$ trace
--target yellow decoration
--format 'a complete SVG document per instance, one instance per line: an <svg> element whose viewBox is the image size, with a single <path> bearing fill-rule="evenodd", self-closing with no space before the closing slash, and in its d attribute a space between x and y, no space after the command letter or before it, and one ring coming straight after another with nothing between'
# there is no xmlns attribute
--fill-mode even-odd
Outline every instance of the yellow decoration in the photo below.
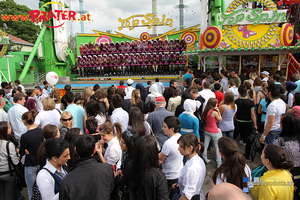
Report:
<svg viewBox="0 0 300 200"><path fill-rule="evenodd" d="M222 31L223 35L223 41L225 42L233 48L249 48L268 47L278 38L281 28L278 27L278 24L272 23L274 24L264 24L254 25L250 24L246 25L224 26ZM229 6L226 11L226 13L231 13L235 11L238 7L245 3L250 2L260 2L269 10L277 10L276 4L271 0L234 0Z"/></svg>

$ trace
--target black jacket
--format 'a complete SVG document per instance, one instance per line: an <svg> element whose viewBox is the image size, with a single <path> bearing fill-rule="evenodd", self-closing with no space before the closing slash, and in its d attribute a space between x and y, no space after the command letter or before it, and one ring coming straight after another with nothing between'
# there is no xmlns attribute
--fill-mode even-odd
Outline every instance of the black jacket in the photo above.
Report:
<svg viewBox="0 0 300 200"><path fill-rule="evenodd" d="M168 194L168 190L167 181L165 176L164 173L155 168L151 168L146 173L144 178L138 186L137 188L134 188L134 184L132 180L129 188L129 192L130 200L167 200L169 199Z"/></svg>
<svg viewBox="0 0 300 200"><path fill-rule="evenodd" d="M66 175L62 181L60 188L59 197L60 200L90 200L94 199L109 200L112 192L114 188L114 176L112 166L106 163L98 163L94 157L84 158L80 159L75 162L75 168L70 173Z"/></svg>

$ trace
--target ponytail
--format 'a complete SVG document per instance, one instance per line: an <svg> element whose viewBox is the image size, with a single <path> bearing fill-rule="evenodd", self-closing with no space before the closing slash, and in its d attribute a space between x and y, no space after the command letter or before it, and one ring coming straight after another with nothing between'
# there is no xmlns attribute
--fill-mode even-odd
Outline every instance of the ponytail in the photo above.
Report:
<svg viewBox="0 0 300 200"><path fill-rule="evenodd" d="M122 125L119 123L117 122L112 125L115 127L117 139L120 141L120 139L122 131Z"/></svg>
<svg viewBox="0 0 300 200"><path fill-rule="evenodd" d="M34 124L35 118L37 114L38 113L34 110L30 110L32 111L25 112L22 116L22 120L26 120L24 121L29 125L30 125Z"/></svg>
<svg viewBox="0 0 300 200"><path fill-rule="evenodd" d="M220 153L223 154L224 160L220 167L216 169L212 177L214 183L215 185L218 178L225 182L231 183L242 189L243 187L247 187L246 183L243 183L243 177L246 177L245 169L246 161L244 157L241 153L238 152L238 146L235 140L232 139L227 137L223 137L218 140L218 145Z"/></svg>
<svg viewBox="0 0 300 200"><path fill-rule="evenodd" d="M113 124L110 122L105 122L104 124L99 127L99 132L102 132L104 134L110 134L112 132L115 136L116 134L119 141L120 139L120 138L122 131L122 126L121 124L117 122ZM116 133L115 134L114 128L116 129Z"/></svg>

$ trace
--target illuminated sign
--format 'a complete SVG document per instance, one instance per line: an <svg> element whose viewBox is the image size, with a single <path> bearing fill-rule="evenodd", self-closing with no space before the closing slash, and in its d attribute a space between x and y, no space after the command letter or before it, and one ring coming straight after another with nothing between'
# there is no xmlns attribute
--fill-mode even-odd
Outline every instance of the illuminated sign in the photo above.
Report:
<svg viewBox="0 0 300 200"><path fill-rule="evenodd" d="M220 20L219 21L219 25L231 25L233 26L243 24L241 25L247 24L251 24L255 25L269 23L279 23L286 22L286 14L287 10L274 10L264 11L260 8L254 9L245 8L245 9L238 10L234 12L230 13L220 13L219 16Z"/></svg>
<svg viewBox="0 0 300 200"><path fill-rule="evenodd" d="M133 29L141 24L142 26L146 26L149 30L150 29L154 26L158 26L156 25L163 26L167 26L172 27L173 19L169 18L165 19L165 15L162 15L162 19L161 20L153 15L152 13L149 13L145 15L134 15L125 19L123 19L119 18L118 20L121 24L121 26L117 28L120 32L123 28L128 28L129 30L133 30ZM135 19L133 19L138 17L144 17L144 19L143 20Z"/></svg>

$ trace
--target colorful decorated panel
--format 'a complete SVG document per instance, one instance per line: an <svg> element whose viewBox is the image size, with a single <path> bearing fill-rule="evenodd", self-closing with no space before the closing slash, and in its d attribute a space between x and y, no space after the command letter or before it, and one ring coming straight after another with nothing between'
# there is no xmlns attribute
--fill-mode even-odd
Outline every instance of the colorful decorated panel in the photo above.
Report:
<svg viewBox="0 0 300 200"><path fill-rule="evenodd" d="M200 41L204 41L202 46L200 42L201 49L225 49L229 48L246 49L257 49L265 47L274 47L278 48L282 46L289 46L293 44L294 34L293 26L286 21L287 10L278 10L276 4L271 0L233 0L224 13L217 13L219 17L218 23L219 27L213 26L207 28L201 36ZM263 8L247 8L246 4L252 2L253 6L256 1L259 5L263 5ZM219 30L221 30L221 36L217 35ZM216 40L217 37L220 40ZM279 27L280 23L282 26Z"/></svg>

